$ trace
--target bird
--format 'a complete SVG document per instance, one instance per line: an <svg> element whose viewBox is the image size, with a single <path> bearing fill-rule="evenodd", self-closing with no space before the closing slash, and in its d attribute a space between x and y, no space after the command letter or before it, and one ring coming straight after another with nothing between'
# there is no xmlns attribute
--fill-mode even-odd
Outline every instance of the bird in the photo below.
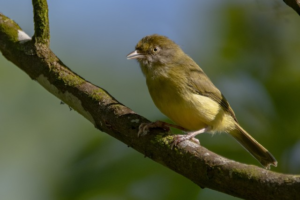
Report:
<svg viewBox="0 0 300 200"><path fill-rule="evenodd" d="M174 127L186 132L188 134L176 135L173 143L176 147L180 143L186 140L190 140L199 144L199 140L194 137L197 135L206 132L210 133L223 132L227 133L234 137L251 155L259 161L261 165L267 169L272 165L276 167L277 162L273 155L240 126L233 110L225 97L193 59L186 54L174 41L165 36L154 34L143 37L135 46L135 50L127 55L127 59L136 59L146 79L147 86L152 99L157 108L176 124L172 124L160 121L140 125L138 135L146 131L150 128L158 126L165 127Z"/></svg>

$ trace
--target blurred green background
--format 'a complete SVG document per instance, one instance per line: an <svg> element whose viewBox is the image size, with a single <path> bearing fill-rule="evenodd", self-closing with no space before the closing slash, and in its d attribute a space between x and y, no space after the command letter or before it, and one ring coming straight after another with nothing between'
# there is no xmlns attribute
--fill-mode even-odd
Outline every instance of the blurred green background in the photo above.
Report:
<svg viewBox="0 0 300 200"><path fill-rule="evenodd" d="M126 55L133 50L136 43L144 36L155 33L165 35L175 41L200 65L226 97L235 111L241 125L273 154L279 162L279 166L271 169L283 173L300 173L300 39L300 17L281 1L233 0L196 1L164 0L140 1L136 0L90 1L53 0L48 2L51 34L51 48L62 61L74 71L93 83L106 89L117 99L135 111L151 120L167 120L154 105L148 93L144 78L136 62L126 60ZM87 120L64 105L60 105L60 100L49 93L19 69L0 55L0 200L56 200L137 199L141 200L188 199L238 199L209 189L201 189L192 182L156 163L109 136L96 130ZM228 158L245 163L259 165L236 141L224 134L211 135L205 133L199 137L203 146ZM28 35L33 35L33 14L30 0L0 0L0 12L16 21Z"/></svg>

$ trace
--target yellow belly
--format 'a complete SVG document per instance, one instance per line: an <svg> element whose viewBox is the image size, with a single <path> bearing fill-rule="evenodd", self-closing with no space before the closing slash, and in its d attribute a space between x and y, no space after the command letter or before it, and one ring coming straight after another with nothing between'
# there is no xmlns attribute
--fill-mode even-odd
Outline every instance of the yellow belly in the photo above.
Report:
<svg viewBox="0 0 300 200"><path fill-rule="evenodd" d="M178 88L176 84L161 82L162 81L154 82L150 83L150 87L147 80L149 91L153 100L155 104L160 110L164 114L177 124L190 131L199 130L206 127L210 127L212 130L212 132L219 131L223 131L228 132L234 128L234 121L232 117L226 113L218 103L208 97L197 94L191 92L186 88Z"/></svg>

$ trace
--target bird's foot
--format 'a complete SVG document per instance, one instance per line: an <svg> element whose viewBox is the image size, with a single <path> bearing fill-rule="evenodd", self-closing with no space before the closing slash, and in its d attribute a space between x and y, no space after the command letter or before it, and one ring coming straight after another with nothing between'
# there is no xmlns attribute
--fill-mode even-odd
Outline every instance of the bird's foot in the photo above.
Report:
<svg viewBox="0 0 300 200"><path fill-rule="evenodd" d="M206 132L210 130L210 127L205 127L205 128L195 131L187 133L186 135L178 135L174 136L174 140L171 146L172 149L173 147L178 145L180 143L184 141L189 140L199 145L200 145L200 141L196 138L195 137L196 135Z"/></svg>
<svg viewBox="0 0 300 200"><path fill-rule="evenodd" d="M180 143L184 141L189 140L199 145L200 145L200 141L194 136L190 134L186 134L188 135L175 135L171 147L172 149L175 145L176 146Z"/></svg>
<svg viewBox="0 0 300 200"><path fill-rule="evenodd" d="M160 121L157 121L149 123L144 123L140 124L138 133L138 137L143 136L144 136L148 133L150 129L155 128L161 128L166 131L168 132L170 131L170 127L168 123Z"/></svg>

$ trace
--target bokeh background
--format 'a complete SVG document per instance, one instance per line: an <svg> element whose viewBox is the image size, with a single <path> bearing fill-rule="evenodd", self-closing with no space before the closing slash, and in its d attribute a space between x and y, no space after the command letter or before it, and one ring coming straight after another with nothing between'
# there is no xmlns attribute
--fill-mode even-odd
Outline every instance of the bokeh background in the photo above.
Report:
<svg viewBox="0 0 300 200"><path fill-rule="evenodd" d="M49 10L51 37L51 48L58 57L74 71L91 82L104 88L120 101L138 113L151 120L168 120L154 105L148 93L144 78L136 62L126 60L126 55L133 50L136 43L144 36L155 33L165 35L178 43L205 71L230 102L242 126L278 158L279 166L271 170L284 173L300 173L300 39L300 17L280 0L269 1L245 0L184 1L176 0L154 0L148 1L130 0L98 1L50 0ZM99 132L84 118L64 105L60 105L60 100L49 93L19 69L0 55L0 200L87 200L106 199L119 200L128 199L139 200L222 199L231 200L236 198L208 189L201 189L192 182L156 163L104 133ZM245 163L259 165L237 142L225 134L210 135L204 133L199 137L203 146L228 158ZM27 34L33 36L33 16L31 0L0 0L0 12L16 21Z"/></svg>

